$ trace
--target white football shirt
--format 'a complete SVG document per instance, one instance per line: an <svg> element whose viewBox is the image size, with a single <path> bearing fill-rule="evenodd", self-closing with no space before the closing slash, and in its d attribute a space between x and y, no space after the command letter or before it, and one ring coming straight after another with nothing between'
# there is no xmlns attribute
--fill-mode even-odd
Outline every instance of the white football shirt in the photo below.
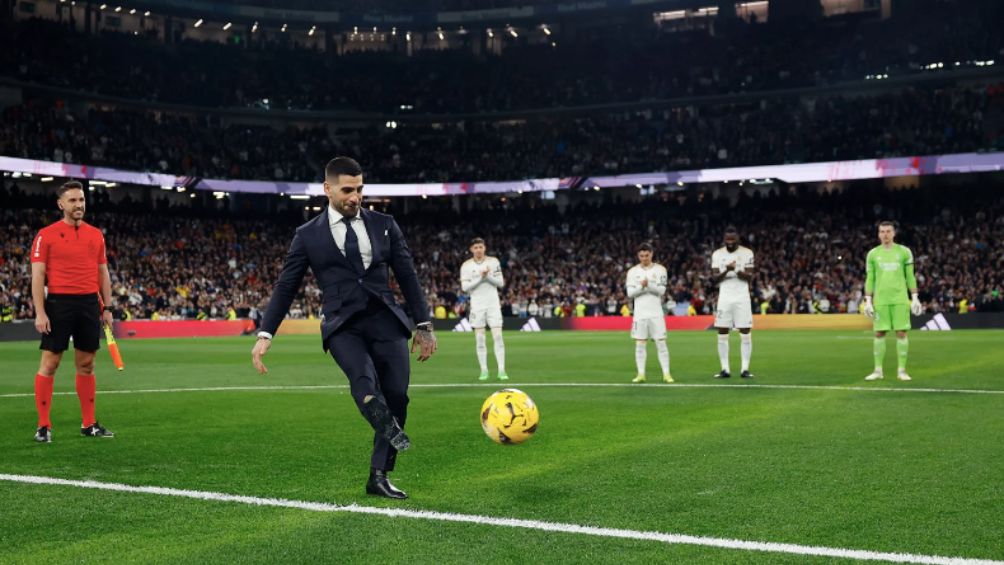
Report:
<svg viewBox="0 0 1004 565"><path fill-rule="evenodd" d="M500 302L497 290L505 286L500 263L497 258L486 256L480 263L470 258L461 267L461 289L470 295L471 311L477 311L496 308L500 308ZM484 271L488 271L486 276L481 276Z"/></svg>
<svg viewBox="0 0 1004 565"><path fill-rule="evenodd" d="M754 266L754 255L751 250L740 245L735 251L730 252L724 247L720 248L713 252L711 261L713 270L719 274L726 271L726 267L734 261L736 265L735 270L719 283L719 301L740 300L749 300L750 292L749 283L739 278L735 272L746 270L752 270Z"/></svg>
<svg viewBox="0 0 1004 565"><path fill-rule="evenodd" d="M667 271L663 266L657 263L652 263L647 269L639 264L629 269L626 279L627 295L634 300L633 314L635 319L660 318L664 316L662 305L662 297L666 290L668 278ZM641 286L644 280L648 281L647 286Z"/></svg>

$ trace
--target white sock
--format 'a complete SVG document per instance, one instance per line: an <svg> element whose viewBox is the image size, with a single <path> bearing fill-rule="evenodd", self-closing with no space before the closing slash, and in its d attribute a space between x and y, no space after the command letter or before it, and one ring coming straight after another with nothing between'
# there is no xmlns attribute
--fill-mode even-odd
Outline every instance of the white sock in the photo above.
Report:
<svg viewBox="0 0 1004 565"><path fill-rule="evenodd" d="M498 371L501 375L505 373L505 348L502 335L502 328L492 328L492 333L494 352L498 367Z"/></svg>
<svg viewBox="0 0 1004 565"><path fill-rule="evenodd" d="M644 342L636 342L635 359L638 373L636 374L643 376L645 375L645 371L647 356L647 344Z"/></svg>
<svg viewBox="0 0 1004 565"><path fill-rule="evenodd" d="M748 371L749 369L752 350L752 338L751 334L741 334L741 353L742 371Z"/></svg>
<svg viewBox="0 0 1004 565"><path fill-rule="evenodd" d="M667 344L665 340L655 340L656 344L658 359L664 375L670 375L670 356Z"/></svg>
<svg viewBox="0 0 1004 565"><path fill-rule="evenodd" d="M475 330L476 344L476 351L481 373L487 372L487 355L486 336L484 330Z"/></svg>
<svg viewBox="0 0 1004 565"><path fill-rule="evenodd" d="M718 352L722 371L730 372L729 363L729 334L718 334Z"/></svg>

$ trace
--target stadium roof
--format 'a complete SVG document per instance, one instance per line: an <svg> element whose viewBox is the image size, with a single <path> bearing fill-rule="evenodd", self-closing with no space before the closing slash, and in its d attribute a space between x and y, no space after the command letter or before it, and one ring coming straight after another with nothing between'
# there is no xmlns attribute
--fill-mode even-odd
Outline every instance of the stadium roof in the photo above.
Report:
<svg viewBox="0 0 1004 565"><path fill-rule="evenodd" d="M718 0L609 0L545 2L540 0L424 0L413 2L394 0L363 1L359 0L233 0L223 2L211 2L200 0L141 0L134 3L137 8L150 10L158 14L204 18L211 20L304 23L319 25L410 25L418 30L425 26L509 22L544 19L589 17L617 10L656 10L694 8L718 4Z"/></svg>

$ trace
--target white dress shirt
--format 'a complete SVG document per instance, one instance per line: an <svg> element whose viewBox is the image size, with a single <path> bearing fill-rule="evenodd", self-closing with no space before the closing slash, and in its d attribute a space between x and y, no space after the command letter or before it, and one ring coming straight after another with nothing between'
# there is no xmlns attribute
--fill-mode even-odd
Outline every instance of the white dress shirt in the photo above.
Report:
<svg viewBox="0 0 1004 565"><path fill-rule="evenodd" d="M372 247L370 239L364 223L361 217L361 210L352 222L352 227L358 238L359 248L363 263L364 269L368 269L372 261ZM343 221L343 216L329 204L328 210L329 220L329 227L336 244L340 251L345 255L345 245L347 224Z"/></svg>

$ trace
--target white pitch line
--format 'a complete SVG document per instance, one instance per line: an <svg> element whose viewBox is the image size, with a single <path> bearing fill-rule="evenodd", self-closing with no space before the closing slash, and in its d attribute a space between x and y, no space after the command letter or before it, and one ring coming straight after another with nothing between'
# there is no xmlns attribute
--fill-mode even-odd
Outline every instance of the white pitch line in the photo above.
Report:
<svg viewBox="0 0 1004 565"><path fill-rule="evenodd" d="M0 481L28 484L65 486L110 491L155 495L260 506L301 509L316 512L343 512L436 521L519 528L541 531L659 542L674 545L691 545L727 549L862 560L939 565L1004 565L1004 561L887 552L782 543L740 540L658 532L596 527L565 523L418 510L372 507L260 497L150 486L136 486L114 483L70 480L40 476L0 474Z"/></svg>
<svg viewBox="0 0 1004 565"><path fill-rule="evenodd" d="M743 389L837 391L868 392L913 393L937 393L995 395L1004 395L1004 390L976 389L904 388L857 386L762 384L677 383L671 384L599 383L508 382L504 383L425 383L411 384L409 388L492 388L517 386L528 387L544 387L655 388L669 390L677 388L705 388L738 390ZM196 392L237 392L317 390L348 390L350 385L294 385L207 387L113 390L99 390L100 394L142 394ZM0 398L23 398L34 397L34 393L8 393L0 394ZM52 394L67 396L77 394L74 392L56 392Z"/></svg>

